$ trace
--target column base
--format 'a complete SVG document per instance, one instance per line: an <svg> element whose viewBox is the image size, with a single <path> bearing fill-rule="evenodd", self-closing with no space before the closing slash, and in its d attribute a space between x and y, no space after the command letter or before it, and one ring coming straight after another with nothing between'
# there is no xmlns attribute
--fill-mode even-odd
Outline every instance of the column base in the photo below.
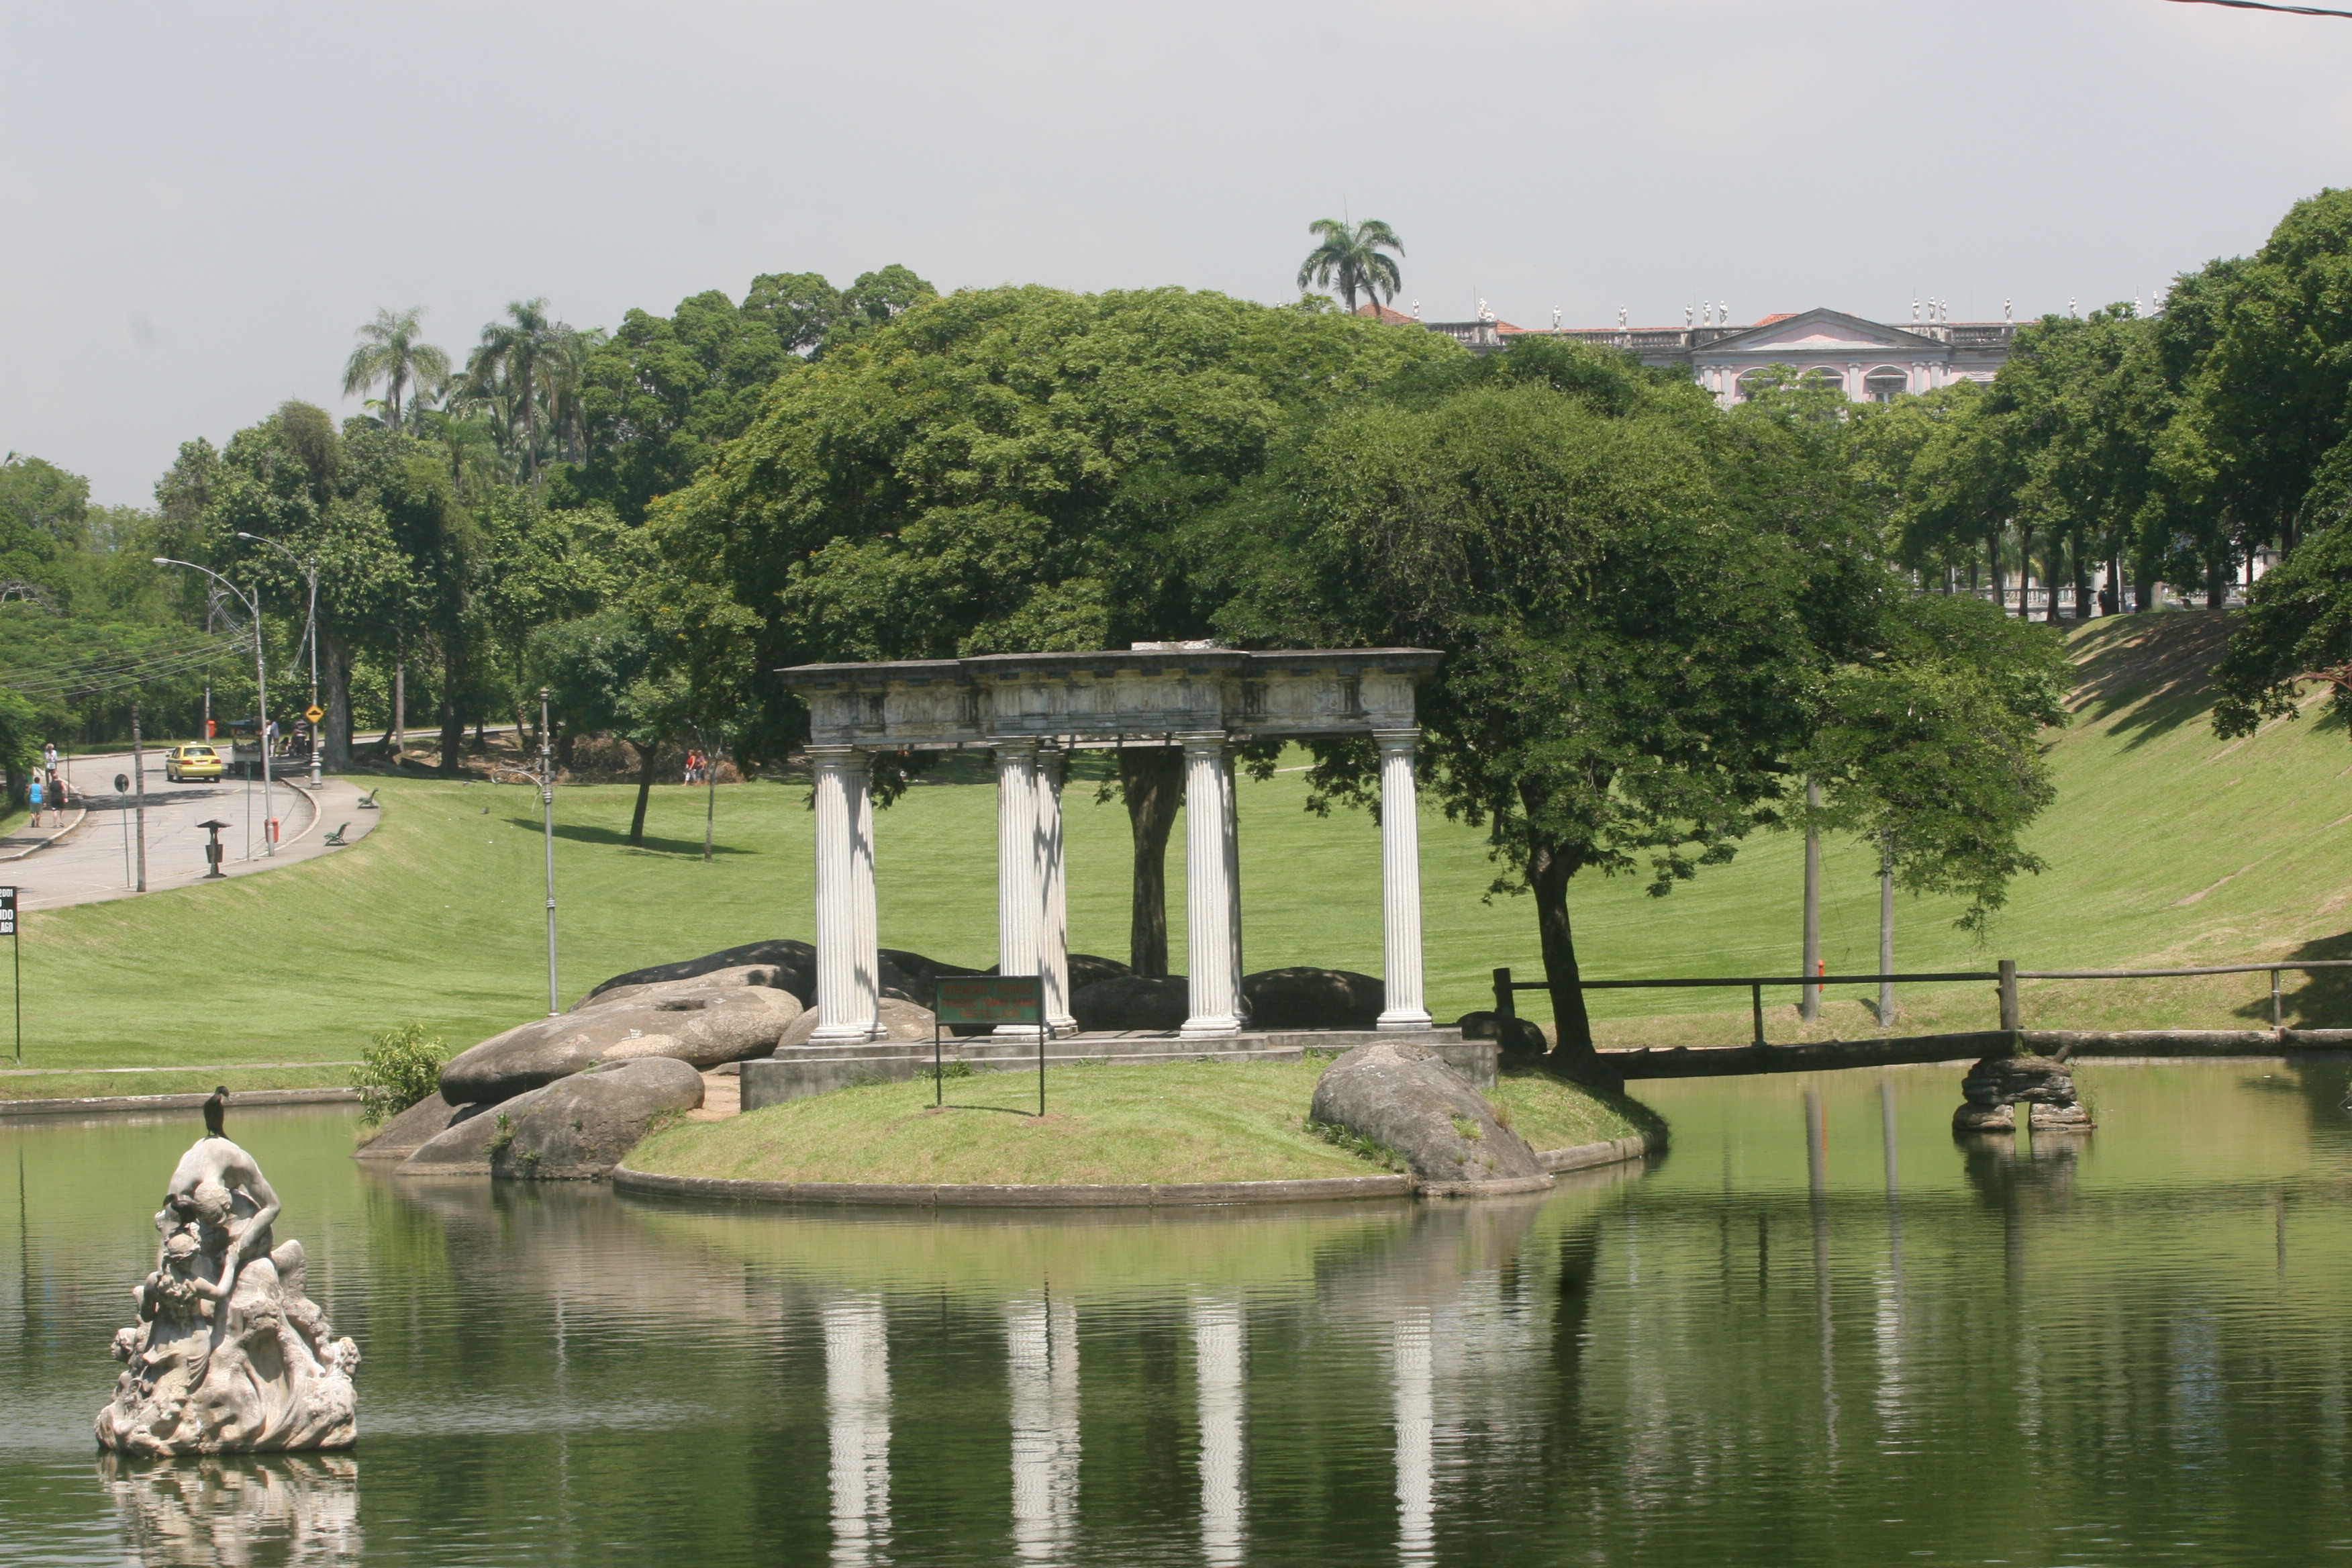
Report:
<svg viewBox="0 0 2352 1568"><path fill-rule="evenodd" d="M1074 1016L1065 1016L1048 1017L1047 1026L1052 1037L1057 1038L1074 1037L1081 1031Z"/></svg>
<svg viewBox="0 0 2352 1568"><path fill-rule="evenodd" d="M1199 1016L1188 1018L1180 1030L1180 1038L1205 1038L1228 1037L1239 1034L1242 1028L1241 1019L1229 1016Z"/></svg>
<svg viewBox="0 0 2352 1568"><path fill-rule="evenodd" d="M856 1024L821 1026L809 1036L808 1044L832 1046L866 1043L877 1037L877 1026L859 1023Z"/></svg>
<svg viewBox="0 0 2352 1568"><path fill-rule="evenodd" d="M1376 1021L1376 1029L1385 1031L1425 1030L1433 1026L1433 1018L1424 1010L1383 1012Z"/></svg>

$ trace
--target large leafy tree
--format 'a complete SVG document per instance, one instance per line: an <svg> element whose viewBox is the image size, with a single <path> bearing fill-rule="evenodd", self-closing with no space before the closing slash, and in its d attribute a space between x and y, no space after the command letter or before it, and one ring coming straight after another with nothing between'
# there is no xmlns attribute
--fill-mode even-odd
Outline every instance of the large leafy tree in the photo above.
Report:
<svg viewBox="0 0 2352 1568"><path fill-rule="evenodd" d="M1312 288L1336 288L1347 310L1354 311L1359 294L1374 303L1395 295L1401 288L1401 272L1396 258L1404 255L1401 242L1387 223L1370 218L1356 224L1325 217L1307 226L1319 243L1301 265L1297 284L1303 290Z"/></svg>
<svg viewBox="0 0 2352 1568"><path fill-rule="evenodd" d="M677 579L723 584L734 605L756 621L742 658L760 671L810 660L933 658L1020 649L1085 649L1206 633L1208 621L1173 545L1179 526L1257 470L1293 412L1349 398L1417 363L1464 357L1449 340L1325 312L1276 309L1174 289L1088 296L1026 287L967 292L917 306L827 347L822 359L777 381L757 421L691 489L654 508L650 523ZM1164 914L1150 815L1138 824L1137 956L1164 965ZM800 736L798 706L761 677L743 691L742 706L769 717L743 743L772 753ZM1175 795L1137 773L1129 794L1150 792L1172 812ZM1167 765L1139 750L1122 756L1130 772Z"/></svg>
<svg viewBox="0 0 2352 1568"><path fill-rule="evenodd" d="M404 391L414 385L420 403L427 396L437 396L449 379L450 363L445 351L420 339L423 306L399 311L380 308L374 320L356 331L362 340L346 363L342 389L346 395L361 395L379 384L387 389L383 404L385 427L397 435L402 427Z"/></svg>

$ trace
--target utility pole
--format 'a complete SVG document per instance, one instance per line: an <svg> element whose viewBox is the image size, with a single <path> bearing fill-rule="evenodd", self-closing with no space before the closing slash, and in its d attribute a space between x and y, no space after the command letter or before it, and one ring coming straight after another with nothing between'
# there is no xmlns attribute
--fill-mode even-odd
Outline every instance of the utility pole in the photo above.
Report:
<svg viewBox="0 0 2352 1568"><path fill-rule="evenodd" d="M147 890L147 874L145 852L143 780L143 754L138 701L131 703L132 778L135 804L136 837L137 848L135 890L142 893Z"/></svg>
<svg viewBox="0 0 2352 1568"><path fill-rule="evenodd" d="M1822 989L1813 981L1822 973L1820 938L1820 839L1811 816L1821 807L1821 794L1817 781L1808 779L1806 789L1808 817L1805 843L1802 922L1802 973L1806 982L1801 990L1801 1016L1809 1023L1819 1019Z"/></svg>
<svg viewBox="0 0 2352 1568"><path fill-rule="evenodd" d="M266 702L266 663L257 593L247 594L208 567L173 558L152 557L153 564L187 567L201 572L236 595L250 614L257 669L257 723L264 785L265 857L275 856L270 738ZM134 703L134 744L136 733Z"/></svg>
<svg viewBox="0 0 2352 1568"><path fill-rule="evenodd" d="M549 716L550 689L542 688L540 692L541 713L539 754L540 771L539 784L542 802L546 868L546 906L550 1016L561 1012L558 986L554 838L552 816L552 787L554 780Z"/></svg>
<svg viewBox="0 0 2352 1568"><path fill-rule="evenodd" d="M239 530L236 538L265 544L277 551L307 577L308 587L308 606L305 637L309 649L310 673L310 710L319 710L318 646L316 613L317 563L315 557L305 563L276 540ZM321 785L320 720L309 720L306 713L307 731L310 739L309 782L314 791ZM257 638L258 635L258 612L256 608Z"/></svg>

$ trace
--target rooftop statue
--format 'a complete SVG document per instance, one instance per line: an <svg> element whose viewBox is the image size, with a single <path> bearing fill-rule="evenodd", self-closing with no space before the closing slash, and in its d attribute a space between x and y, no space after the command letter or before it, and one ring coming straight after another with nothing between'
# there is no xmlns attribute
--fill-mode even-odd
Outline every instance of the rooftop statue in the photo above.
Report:
<svg viewBox="0 0 2352 1568"><path fill-rule="evenodd" d="M361 1356L351 1338L337 1339L320 1309L305 1296L307 1264L299 1240L277 1243L271 1231L280 1203L252 1156L220 1132L221 1105L205 1106L208 1132L180 1159L155 1221L161 1240L154 1270L131 1291L141 1321L115 1335L111 1353L125 1363L111 1403L98 1414L95 1434L101 1447L146 1456L342 1448L356 1441L355 1407L351 1374Z"/></svg>

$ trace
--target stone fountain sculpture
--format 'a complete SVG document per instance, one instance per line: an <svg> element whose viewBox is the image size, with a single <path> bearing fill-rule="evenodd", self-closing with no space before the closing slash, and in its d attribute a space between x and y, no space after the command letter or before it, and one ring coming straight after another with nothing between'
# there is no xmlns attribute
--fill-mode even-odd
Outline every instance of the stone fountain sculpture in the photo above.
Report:
<svg viewBox="0 0 2352 1568"><path fill-rule="evenodd" d="M162 1239L155 1269L132 1291L141 1321L116 1334L111 1353L125 1363L112 1402L96 1416L96 1436L100 1447L128 1454L161 1456L344 1448L356 1441L355 1405L351 1375L361 1357L352 1339L336 1338L323 1312L305 1296L307 1265L299 1240L277 1243L271 1231L280 1203L251 1155L221 1134L217 1104L206 1106L209 1132L181 1157L155 1222Z"/></svg>

